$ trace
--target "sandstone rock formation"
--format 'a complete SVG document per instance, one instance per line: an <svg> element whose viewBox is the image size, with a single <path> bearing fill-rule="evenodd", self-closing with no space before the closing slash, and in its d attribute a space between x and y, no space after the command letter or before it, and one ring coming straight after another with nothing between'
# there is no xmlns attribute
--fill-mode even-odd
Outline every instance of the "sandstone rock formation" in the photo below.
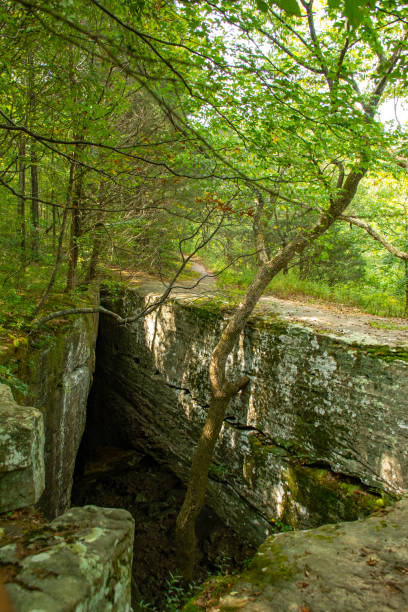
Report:
<svg viewBox="0 0 408 612"><path fill-rule="evenodd" d="M10 571L13 578L4 585L16 612L80 612L130 612L131 572L133 545L133 520L127 511L86 506L82 508L73 508L43 528L25 535L23 541L11 542L0 548L0 563L4 571Z"/></svg>
<svg viewBox="0 0 408 612"><path fill-rule="evenodd" d="M95 359L94 354L97 331L96 327L97 319L89 315L71 321L52 338L36 348L30 348L29 355L21 355L20 362L19 377L28 385L29 395L25 400L43 412L45 431L45 490L40 501L40 509L51 519L69 509L73 475L77 453L85 425L88 394L91 385Z"/></svg>
<svg viewBox="0 0 408 612"><path fill-rule="evenodd" d="M353 520L384 504L381 489L397 495L406 489L408 478L408 451L406 433L408 426L408 353L405 347L382 346L376 338L359 342L344 335L334 336L270 314L251 318L229 362L230 371L235 377L244 374L251 378L250 386L232 403L223 428L210 474L208 500L224 520L260 543L278 519L297 527L309 527L340 520ZM140 448L166 463L182 480L186 481L193 448L202 425L209 399L208 359L226 314L215 302L178 297L146 318L128 326L120 326L110 317L102 316L98 346L98 369L89 430L95 442ZM107 299L106 304L124 316L137 312L150 297L142 288L126 292L118 299Z"/></svg>
<svg viewBox="0 0 408 612"><path fill-rule="evenodd" d="M312 530L281 534L268 538L258 551L248 569L237 576L211 582L205 586L199 596L184 608L185 612L197 612L204 610L240 610L251 612L316 612L375 611L382 612L408 610L408 501L404 500L377 516L354 522L329 525Z"/></svg>
<svg viewBox="0 0 408 612"><path fill-rule="evenodd" d="M44 431L43 420L41 412L34 408L21 406L16 403L8 386L0 384L0 513L14 509L29 506L37 502L44 489L44 462L43 458L44 444Z"/></svg>

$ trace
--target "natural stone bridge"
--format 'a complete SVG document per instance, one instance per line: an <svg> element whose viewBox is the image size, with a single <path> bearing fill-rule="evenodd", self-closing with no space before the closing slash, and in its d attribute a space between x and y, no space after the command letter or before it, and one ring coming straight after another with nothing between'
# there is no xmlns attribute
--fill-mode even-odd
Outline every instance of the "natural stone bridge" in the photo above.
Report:
<svg viewBox="0 0 408 612"><path fill-rule="evenodd" d="M281 535L266 542L250 571L216 603L220 608L267 610L274 596L282 610L317 610L343 610L336 603L322 598L325 608L316 603L330 572L329 555L344 554L345 560L363 548L379 569L391 576L384 588L395 591L387 604L372 609L405 609L407 564L396 560L398 538L404 539L401 555L405 555L405 502L389 513L386 507L392 497L405 494L408 477L408 335L402 327L384 331L356 318L267 298L246 327L228 363L230 375L247 374L251 385L231 402L210 472L208 503L226 523L253 543L261 543L279 521L300 529L364 517L374 510L387 513L383 531L381 517L340 527L322 527L318 531ZM45 490L39 503L51 519L69 508L74 465L86 419L85 449L109 445L145 452L168 467L185 483L192 454L209 402L208 360L228 313L228 305L180 289L171 301L152 314L129 326L119 326L115 320L103 315L100 320L95 378L86 416L86 404L94 362L95 330L91 316L67 325L53 342L21 358L19 376L29 384L28 402L36 408L24 410L14 403L7 389L4 394L0 490L3 510L36 502L43 488L44 468L40 460L44 441L38 417L42 411L45 429ZM14 525L4 524L0 563L18 612L31 611L30 588L45 610L129 610L132 525L129 515L91 508L85 511L75 510L24 537L28 548L21 548L21 540L14 536ZM132 315L158 294L157 285L145 283L114 296L105 294L103 303L123 316ZM314 545L301 553L312 554L310 566L320 580L313 582L309 599L303 597L304 569L294 558L309 540L302 533L315 533ZM372 588L368 571L377 571L364 561L364 573L351 562L343 570L361 573L357 588ZM83 591L79 599L57 590L72 573ZM23 478L27 500L22 504L11 496L14 478ZM8 418L26 428L25 438L9 440ZM27 452L15 465L8 460L7 445ZM205 593L190 609L207 609ZM265 581L256 576L264 554L265 562ZM286 609L277 597L284 584ZM49 566L57 560L59 575ZM356 610L362 608L358 599L352 600ZM324 552L315 544L321 540L325 545ZM274 562L271 556L278 546L279 553ZM95 562L92 577L86 569ZM244 593L259 593L249 598Z"/></svg>
<svg viewBox="0 0 408 612"><path fill-rule="evenodd" d="M245 373L250 379L250 386L231 403L210 471L209 502L229 525L261 542L277 518L295 527L310 527L333 521L355 519L385 504L388 494L397 494L406 489L408 477L408 350L397 345L405 335L387 333L389 346L381 345L382 337L365 329L358 337L344 329L340 334L318 331L302 323L286 320L275 312L266 311L264 304L262 314L254 316L246 327L229 362L229 371L235 377ZM112 443L120 437L127 445L142 448L167 464L182 480L186 480L193 448L204 420L209 399L208 360L227 313L220 303L179 293L175 299L139 322L121 327L110 317L102 316L97 351L97 367L89 429L99 442ZM124 317L132 315L157 293L157 288L146 285L126 292L115 300L105 297L106 304Z"/></svg>

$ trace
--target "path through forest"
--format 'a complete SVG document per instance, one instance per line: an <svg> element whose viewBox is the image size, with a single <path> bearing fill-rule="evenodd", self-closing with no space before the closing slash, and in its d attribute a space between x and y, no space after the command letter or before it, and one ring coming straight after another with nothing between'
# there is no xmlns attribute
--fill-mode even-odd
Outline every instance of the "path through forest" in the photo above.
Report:
<svg viewBox="0 0 408 612"><path fill-rule="evenodd" d="M301 324L310 328L337 336L346 338L348 341L376 345L387 345L393 347L408 346L408 319L382 317L364 313L355 308L333 304L327 304L307 302L303 299L284 299L269 295L263 295L253 313L258 316L275 314L284 320ZM192 262L192 270L198 275L195 280L178 282L170 295L179 299L195 299L205 297L214 297L221 301L225 292L216 285L216 278L208 268L199 259ZM131 282L139 286L144 294L159 295L166 286L165 281L136 272L122 272L122 274L131 278Z"/></svg>

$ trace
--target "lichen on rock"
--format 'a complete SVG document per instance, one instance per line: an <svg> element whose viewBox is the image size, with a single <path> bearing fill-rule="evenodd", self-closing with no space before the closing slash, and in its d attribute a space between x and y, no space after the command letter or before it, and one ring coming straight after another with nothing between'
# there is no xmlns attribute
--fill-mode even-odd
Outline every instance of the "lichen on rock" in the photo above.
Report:
<svg viewBox="0 0 408 612"><path fill-rule="evenodd" d="M248 568L235 576L229 576L224 579L224 586L218 594L214 587L218 582L211 581L202 588L199 593L182 611L186 612L215 609L222 611L243 609L253 612L268 612L275 609L284 612L307 610L315 612L343 612L347 610L377 610L382 612L408 609L408 574L406 564L408 553L408 539L402 536L408 527L408 501L404 500L376 516L353 522L328 525L312 530L279 534L268 538L258 551Z"/></svg>
<svg viewBox="0 0 408 612"><path fill-rule="evenodd" d="M18 554L14 559L8 558L13 567L12 577L5 586L15 608L19 612L31 612L36 609L45 612L130 612L131 576L134 522L130 514L124 510L86 506L82 508L73 508L40 530L26 534L19 542ZM7 560L0 547L0 557L3 567Z"/></svg>
<svg viewBox="0 0 408 612"><path fill-rule="evenodd" d="M32 407L21 406L16 403L8 386L0 384L0 512L4 512L18 508L29 506L37 502L44 489L44 431L43 418L40 411Z"/></svg>
<svg viewBox="0 0 408 612"><path fill-rule="evenodd" d="M28 396L20 399L32 404L43 413L45 433L45 489L39 503L41 509L48 518L53 518L63 512L69 507L75 461L85 425L87 400L92 380L95 360L95 346L97 330L97 318L91 315L87 315L72 320L52 337L43 338L38 346L30 346L21 351L18 357L18 376L27 384Z"/></svg>

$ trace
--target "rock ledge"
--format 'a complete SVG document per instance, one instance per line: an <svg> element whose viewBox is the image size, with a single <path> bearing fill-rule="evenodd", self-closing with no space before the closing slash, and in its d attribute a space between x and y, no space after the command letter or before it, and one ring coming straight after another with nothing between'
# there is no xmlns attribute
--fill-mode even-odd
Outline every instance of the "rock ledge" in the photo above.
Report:
<svg viewBox="0 0 408 612"><path fill-rule="evenodd" d="M393 610L408 611L408 500L406 499L376 516L354 522L328 525L312 530L284 533L268 538L258 551L248 569L233 580L228 581L228 591L220 596L214 596L220 584L210 583L195 600L185 607L185 612L196 610L242 610L254 612L326 612L363 611L384 612Z"/></svg>

